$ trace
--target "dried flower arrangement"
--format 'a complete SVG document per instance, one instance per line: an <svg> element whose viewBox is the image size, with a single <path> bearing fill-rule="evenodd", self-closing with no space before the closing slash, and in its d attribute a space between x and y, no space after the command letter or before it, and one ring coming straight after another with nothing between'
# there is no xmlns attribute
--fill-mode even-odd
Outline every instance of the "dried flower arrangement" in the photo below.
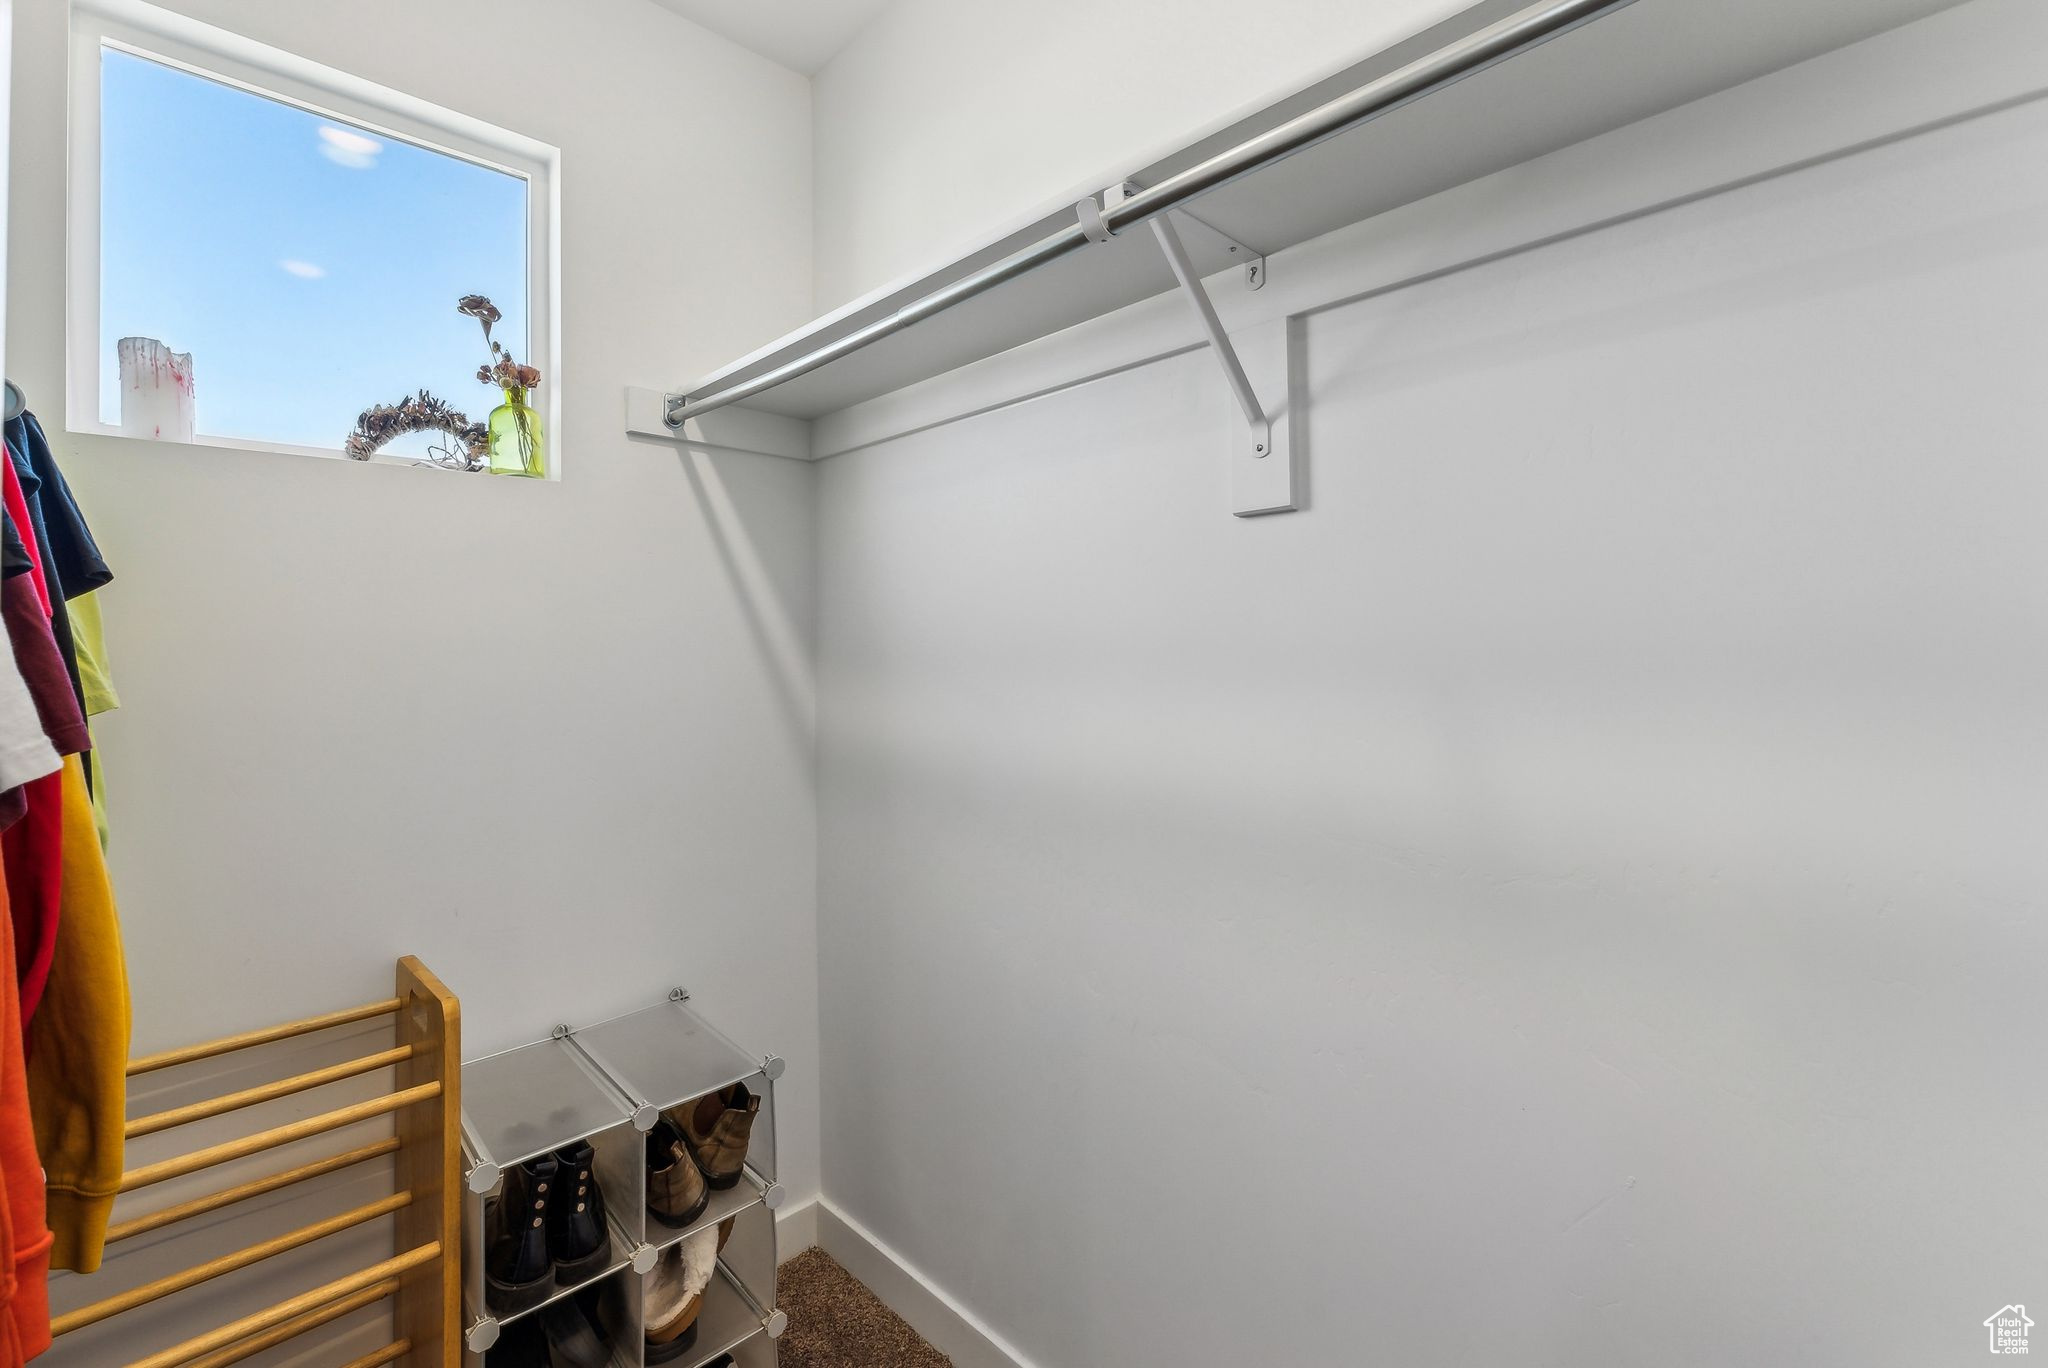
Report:
<svg viewBox="0 0 2048 1368"><path fill-rule="evenodd" d="M376 405L359 415L355 429L344 442L344 450L350 458L364 462L385 445L401 436L424 431L441 431L452 439L456 446L430 448L427 461L446 468L476 471L488 466L488 429L423 389L393 405Z"/></svg>
<svg viewBox="0 0 2048 1368"><path fill-rule="evenodd" d="M479 382L499 387L505 402L489 418L489 467L492 473L544 478L546 471L545 447L540 416L528 403L529 391L540 384L542 376L536 367L517 362L502 344L492 337L492 328L502 315L487 296L469 295L458 300L458 312L479 320L491 359L476 372Z"/></svg>
<svg viewBox="0 0 2048 1368"><path fill-rule="evenodd" d="M479 368L476 376L480 382L496 386L505 391L526 391L538 386L542 377L536 368L516 362L502 344L491 337L492 326L503 317L489 298L481 295L467 295L458 300L458 313L478 319L491 357L490 363Z"/></svg>
<svg viewBox="0 0 2048 1368"><path fill-rule="evenodd" d="M526 405L527 394L542 378L537 368L517 362L492 335L492 328L503 316L488 297L469 294L458 299L457 311L480 322L491 360L476 371L479 381L502 389L506 402L487 423L475 422L423 388L395 404L379 404L363 411L343 445L347 456L363 462L393 440L412 433L437 431L453 439L449 446L429 448L427 462L449 469L541 476L545 469L539 418ZM503 432L496 431L505 415L510 415Z"/></svg>

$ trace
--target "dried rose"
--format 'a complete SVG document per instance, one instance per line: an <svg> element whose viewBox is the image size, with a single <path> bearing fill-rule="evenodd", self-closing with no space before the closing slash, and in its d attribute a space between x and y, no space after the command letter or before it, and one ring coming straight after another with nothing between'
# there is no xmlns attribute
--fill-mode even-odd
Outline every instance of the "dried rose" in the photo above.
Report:
<svg viewBox="0 0 2048 1368"><path fill-rule="evenodd" d="M522 387L531 388L538 386L542 377L537 368L526 365L517 366L518 381Z"/></svg>
<svg viewBox="0 0 2048 1368"><path fill-rule="evenodd" d="M502 315L487 297L479 295L467 295L458 300L458 312L477 319L485 325L487 333L489 326L501 320Z"/></svg>

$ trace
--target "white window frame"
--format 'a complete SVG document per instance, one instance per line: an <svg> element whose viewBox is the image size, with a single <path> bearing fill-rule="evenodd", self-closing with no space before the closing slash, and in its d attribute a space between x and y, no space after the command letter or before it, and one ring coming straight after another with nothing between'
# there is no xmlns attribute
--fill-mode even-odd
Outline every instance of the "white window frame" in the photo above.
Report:
<svg viewBox="0 0 2048 1368"><path fill-rule="evenodd" d="M113 437L125 435L100 420L101 368L115 362L100 355L101 216L101 48L114 48L341 123L519 177L527 182L528 359L545 376L537 401L546 432L561 433L561 355L559 325L559 150L544 143L138 0L74 0L71 42L70 172L68 197L66 423L71 432ZM203 433L195 433L194 446L342 458L340 432L332 449ZM550 442L549 480L560 478L559 442ZM374 461L413 465L419 458L380 455ZM365 396L365 402L395 402L400 395Z"/></svg>

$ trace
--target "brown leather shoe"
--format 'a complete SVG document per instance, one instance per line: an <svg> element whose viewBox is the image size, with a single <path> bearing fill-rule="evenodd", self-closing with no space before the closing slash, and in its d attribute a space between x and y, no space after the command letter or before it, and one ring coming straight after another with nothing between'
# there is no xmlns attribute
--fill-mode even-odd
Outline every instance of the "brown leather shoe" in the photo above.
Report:
<svg viewBox="0 0 2048 1368"><path fill-rule="evenodd" d="M680 1124L694 1160L713 1189L728 1190L738 1182L748 1150L752 1126L760 1106L760 1098L738 1082L683 1109Z"/></svg>
<svg viewBox="0 0 2048 1368"><path fill-rule="evenodd" d="M704 1176L690 1157L682 1132L664 1116L659 1119L647 1138L647 1208L650 1215L661 1224L673 1228L685 1227L700 1216L708 1204L711 1193Z"/></svg>

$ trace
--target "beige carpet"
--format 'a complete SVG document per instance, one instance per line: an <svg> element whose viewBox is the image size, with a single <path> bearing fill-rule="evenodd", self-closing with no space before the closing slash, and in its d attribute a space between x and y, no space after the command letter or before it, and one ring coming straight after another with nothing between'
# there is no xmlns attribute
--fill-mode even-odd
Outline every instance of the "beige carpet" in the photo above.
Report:
<svg viewBox="0 0 2048 1368"><path fill-rule="evenodd" d="M788 1328L778 1344L780 1368L951 1368L951 1363L822 1249L805 1251L779 1267L777 1301L789 1318Z"/></svg>

